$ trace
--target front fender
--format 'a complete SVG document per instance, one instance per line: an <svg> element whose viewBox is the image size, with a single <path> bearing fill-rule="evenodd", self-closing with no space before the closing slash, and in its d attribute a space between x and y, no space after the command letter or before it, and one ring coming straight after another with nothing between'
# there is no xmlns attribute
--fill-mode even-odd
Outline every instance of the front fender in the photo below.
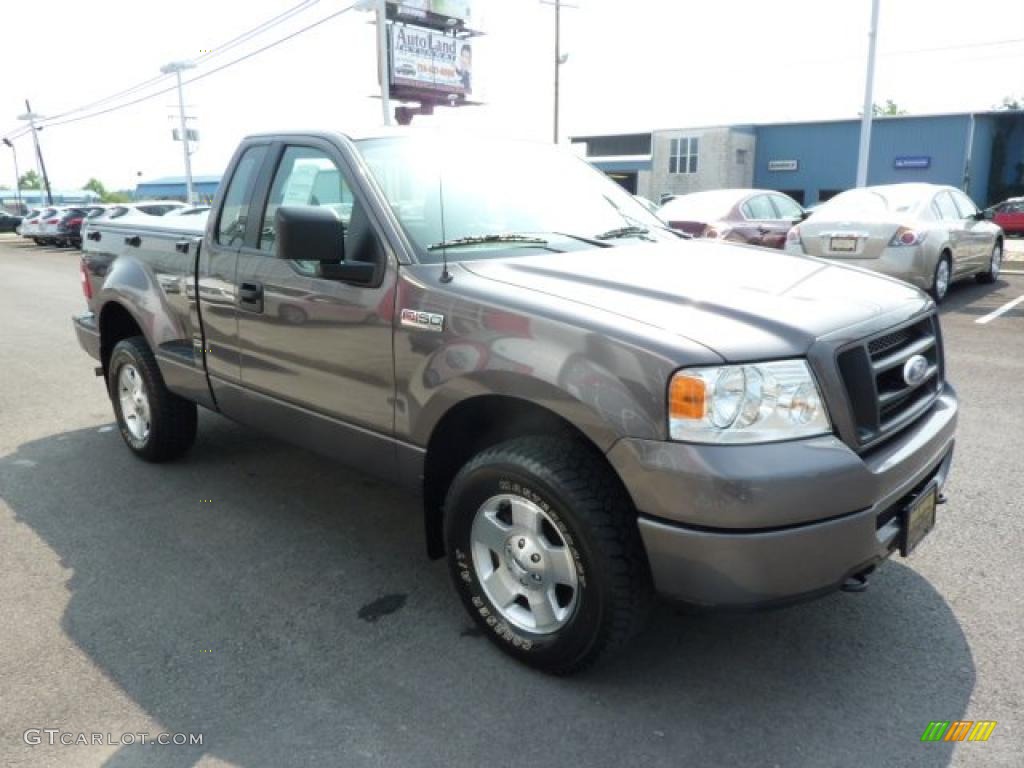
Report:
<svg viewBox="0 0 1024 768"><path fill-rule="evenodd" d="M673 364L618 345L612 339L595 335L567 336L578 340L578 344L556 343L552 338L516 335L493 335L483 338L478 334L439 339L430 351L417 356L417 364L408 371L396 411L397 434L415 445L426 446L435 427L450 409L469 398L494 395L527 401L553 412L578 428L601 450L608 450L619 437L644 435L647 440L665 439L664 410L665 387Z"/></svg>

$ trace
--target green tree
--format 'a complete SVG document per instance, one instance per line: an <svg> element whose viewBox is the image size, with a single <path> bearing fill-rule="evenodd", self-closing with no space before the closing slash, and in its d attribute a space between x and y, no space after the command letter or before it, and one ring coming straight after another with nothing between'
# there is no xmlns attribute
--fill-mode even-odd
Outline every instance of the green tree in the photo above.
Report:
<svg viewBox="0 0 1024 768"><path fill-rule="evenodd" d="M907 115L908 111L900 107L897 103L888 98L883 106L876 103L872 105L872 110L873 116L898 116Z"/></svg>
<svg viewBox="0 0 1024 768"><path fill-rule="evenodd" d="M92 191L98 195L101 199L105 199L108 193L104 185L99 180L92 176L82 187L82 189Z"/></svg>
<svg viewBox="0 0 1024 768"><path fill-rule="evenodd" d="M42 187L42 183L38 174L33 170L29 170L19 178L19 188L33 190L40 190Z"/></svg>
<svg viewBox="0 0 1024 768"><path fill-rule="evenodd" d="M103 203L119 203L130 202L131 196L124 193L108 190L103 183L94 177L92 177L83 185L82 189L88 190L97 194Z"/></svg>

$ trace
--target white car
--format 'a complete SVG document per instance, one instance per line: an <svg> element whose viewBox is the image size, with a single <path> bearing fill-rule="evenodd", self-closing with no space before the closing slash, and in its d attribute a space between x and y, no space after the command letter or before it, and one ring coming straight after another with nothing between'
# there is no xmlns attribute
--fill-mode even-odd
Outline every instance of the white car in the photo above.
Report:
<svg viewBox="0 0 1024 768"><path fill-rule="evenodd" d="M199 205L197 206L179 208L169 211L164 215L170 217L185 216L195 216L208 213L211 207L208 205Z"/></svg>
<svg viewBox="0 0 1024 768"><path fill-rule="evenodd" d="M120 203L108 205L101 213L89 217L83 222L81 230L81 240L87 239L90 223L100 221L106 221L132 215L163 216L173 212L191 207L182 202L170 200L153 200L151 201L140 201L129 203Z"/></svg>
<svg viewBox="0 0 1024 768"><path fill-rule="evenodd" d="M21 225L17 228L16 232L23 237L30 238L34 236L38 231L38 221L43 209L37 207L29 210L24 215Z"/></svg>
<svg viewBox="0 0 1024 768"><path fill-rule="evenodd" d="M38 213L34 216L25 220L22 226L22 235L27 238L31 239L39 245L47 244L44 235L45 222L53 218L57 214L58 208L52 206L38 209Z"/></svg>

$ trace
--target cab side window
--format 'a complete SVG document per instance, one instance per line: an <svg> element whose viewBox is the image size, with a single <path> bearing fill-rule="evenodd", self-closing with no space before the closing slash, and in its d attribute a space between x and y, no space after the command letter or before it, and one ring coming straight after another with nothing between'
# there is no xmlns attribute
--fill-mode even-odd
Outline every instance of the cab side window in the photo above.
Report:
<svg viewBox="0 0 1024 768"><path fill-rule="evenodd" d="M383 260L384 251L372 227L362 204L355 197L342 171L332 158L321 150L313 147L291 146L286 148L274 176L262 221L259 248L269 254L274 252L276 242L275 219L277 208L301 206L328 207L336 213L344 228L344 248L346 260L365 261L378 263ZM314 270L315 265L300 261L296 264L304 270Z"/></svg>
<svg viewBox="0 0 1024 768"><path fill-rule="evenodd" d="M254 183L265 158L267 149L266 145L259 145L248 148L241 158L232 176L225 195L217 230L217 243L226 246L241 246L244 240L250 202Z"/></svg>

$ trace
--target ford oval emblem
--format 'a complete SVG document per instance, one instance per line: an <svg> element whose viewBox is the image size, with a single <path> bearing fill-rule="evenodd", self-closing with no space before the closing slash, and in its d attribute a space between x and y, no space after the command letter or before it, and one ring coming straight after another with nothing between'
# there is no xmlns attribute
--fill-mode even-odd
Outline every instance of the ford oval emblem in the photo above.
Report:
<svg viewBox="0 0 1024 768"><path fill-rule="evenodd" d="M908 386L914 387L922 383L925 379L929 369L929 365L927 359L921 355L914 355L906 361L903 367L903 376L904 380Z"/></svg>

